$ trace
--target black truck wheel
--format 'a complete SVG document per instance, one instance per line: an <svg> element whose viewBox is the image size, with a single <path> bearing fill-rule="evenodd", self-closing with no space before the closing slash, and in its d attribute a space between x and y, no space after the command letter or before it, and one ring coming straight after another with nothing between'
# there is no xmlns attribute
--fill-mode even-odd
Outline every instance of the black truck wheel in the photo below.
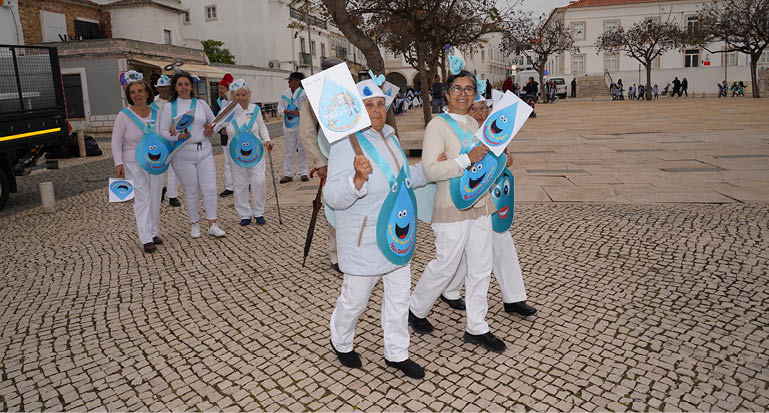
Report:
<svg viewBox="0 0 769 413"><path fill-rule="evenodd" d="M0 210L3 209L9 197L10 189L10 183L9 178L4 171L0 168Z"/></svg>

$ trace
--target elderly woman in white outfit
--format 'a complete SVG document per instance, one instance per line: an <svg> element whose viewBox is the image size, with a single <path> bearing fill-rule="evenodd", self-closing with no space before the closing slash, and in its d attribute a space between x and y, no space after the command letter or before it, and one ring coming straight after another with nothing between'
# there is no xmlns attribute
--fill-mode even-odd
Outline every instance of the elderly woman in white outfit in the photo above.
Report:
<svg viewBox="0 0 769 413"><path fill-rule="evenodd" d="M427 184L421 164L410 167L392 127L385 124L387 98L373 81L367 80L357 84L372 122L370 127L331 145L328 167L328 179L323 192L325 200L335 211L339 265L344 274L341 292L330 320L331 344L342 365L352 368L361 367L361 361L353 345L357 320L365 309L373 289L381 278L385 284L381 320L384 336L384 355L386 365L397 368L409 377L420 379L424 377L424 369L408 358L409 335L407 322L411 281L410 264L416 238L416 207L412 189Z"/></svg>
<svg viewBox="0 0 769 413"><path fill-rule="evenodd" d="M163 137L170 141L189 140L174 157L171 164L182 183L185 191L186 206L191 224L190 237L200 238L199 196L202 191L206 217L209 223L208 234L217 237L222 237L226 233L216 225L217 214L216 173L211 143L208 138L213 135L213 127L211 123L215 118L206 101L195 98L192 92L192 77L184 72L175 74L172 80L172 92L170 101L164 106L160 118L160 131ZM191 110L195 118L184 132L176 133L174 119Z"/></svg>
<svg viewBox="0 0 769 413"><path fill-rule="evenodd" d="M432 223L435 236L436 258L428 263L412 294L410 304L409 323L416 332L425 334L433 331L433 325L427 320L427 316L439 295L449 284L453 276L457 272L462 256L466 254L468 271L466 279L466 323L463 341L480 345L493 352L503 352L507 346L492 334L485 319L488 310L487 295L492 267L492 232L491 215L496 209L488 194L484 193L471 207L461 210L456 207L450 184L451 178L460 177L469 166L475 172L475 164L480 163L489 151L485 145L478 145L465 154L465 146L475 145L476 139L473 135L479 127L478 122L467 114L477 94L477 80L471 72L460 70L448 77L446 93L448 113L437 116L427 125L423 145L423 164L427 178L437 183Z"/></svg>
<svg viewBox="0 0 769 413"><path fill-rule="evenodd" d="M513 313L525 317L535 315L537 310L526 302L527 298L525 286L515 245L509 230L509 228L502 232L493 231L492 236L492 254L493 258L492 271L499 285L503 300L503 306L506 313ZM467 257L463 255L459 268L451 282L441 294L441 299L454 309L465 310L465 304L461 297L461 290L467 275ZM482 126L489 112L490 100L483 99L479 94L468 113L472 117ZM508 152L506 167L512 167L513 159Z"/></svg>
<svg viewBox="0 0 769 413"><path fill-rule="evenodd" d="M233 100L239 104L242 112L236 119L227 126L228 145L233 145L236 157L229 157L234 189L234 203L236 211L240 217L240 226L250 225L253 216L257 224L264 225L267 221L263 218L266 194L265 160L263 149L258 155L254 143L245 139L248 135L260 140L266 150L271 151L273 147L269 134L258 106L250 102L251 90L243 79L239 79L230 84L230 94ZM253 203L253 209L249 201L249 185ZM232 154L229 146L224 150Z"/></svg>
<svg viewBox="0 0 769 413"><path fill-rule="evenodd" d="M158 226L161 194L164 180L164 174L154 175L141 168L136 161L135 153L145 131L137 123L147 124L152 122L154 109L149 106L152 102L152 90L148 83L142 80L140 74L136 72L128 72L133 74L137 80L131 81L131 77L127 76L129 82L125 88L125 97L131 107L121 110L117 116L113 126L111 146L115 165L115 172L118 177L132 180L134 187L134 211L138 232L139 239L145 252L150 253L156 251L156 245L162 244L162 240L158 236Z"/></svg>

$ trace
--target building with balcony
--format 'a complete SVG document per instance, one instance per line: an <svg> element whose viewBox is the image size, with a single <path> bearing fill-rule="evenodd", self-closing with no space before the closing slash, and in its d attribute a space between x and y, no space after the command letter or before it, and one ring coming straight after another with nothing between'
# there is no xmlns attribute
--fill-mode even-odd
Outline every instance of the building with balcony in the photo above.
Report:
<svg viewBox="0 0 769 413"><path fill-rule="evenodd" d="M619 26L627 27L642 21L672 21L680 24L682 28L693 29L698 25L697 12L706 1L700 0L580 0L571 3L567 6L553 10L550 19L560 19L571 29L580 51L576 53L564 53L551 57L546 66L551 75L566 78L568 84L573 77L580 83L599 85L591 88L577 88L580 96L608 95L608 83L622 79L626 88L634 83L645 83L645 69L638 61L626 55L606 53L598 50L594 43L601 33ZM717 93L716 84L726 79L730 85L734 81L750 82L749 56L741 53L712 53L697 47L685 47L680 49L666 52L653 63L651 85L657 84L661 90L676 77L688 80L689 92ZM769 49L761 58L759 66L769 66ZM711 50L723 50L723 44L713 44Z"/></svg>

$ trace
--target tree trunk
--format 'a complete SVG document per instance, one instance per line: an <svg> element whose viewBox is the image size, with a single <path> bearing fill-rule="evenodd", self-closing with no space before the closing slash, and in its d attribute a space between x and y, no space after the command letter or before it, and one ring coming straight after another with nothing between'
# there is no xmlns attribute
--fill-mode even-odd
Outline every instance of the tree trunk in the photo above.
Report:
<svg viewBox="0 0 769 413"><path fill-rule="evenodd" d="M373 38L366 35L353 20L346 9L347 0L322 0L333 20L336 25L348 40L359 49L363 52L367 62L367 66L376 74L384 74L384 61L379 49Z"/></svg>
<svg viewBox="0 0 769 413"><path fill-rule="evenodd" d="M547 96L545 92L544 73L543 74L544 69L538 69L537 71L539 75L540 85L539 83L540 90L540 94L543 98L543 103L547 103ZM543 67L545 66L541 66L539 67ZM536 102L536 97L535 100Z"/></svg>
<svg viewBox="0 0 769 413"><path fill-rule="evenodd" d="M646 71L646 79L645 94L645 98L648 102L652 100L651 79L651 62L647 62L644 64Z"/></svg>
<svg viewBox="0 0 769 413"><path fill-rule="evenodd" d="M417 60L417 68L421 81L420 87L422 98L422 105L424 121L425 126L429 123L432 117L431 114L431 104L429 101L430 97L429 92L429 88L427 76L427 71L425 59L426 53L424 49L425 47L424 43L416 42Z"/></svg>
<svg viewBox="0 0 769 413"><path fill-rule="evenodd" d="M346 0L322 0L333 20L336 25L349 41L364 53L369 69L376 74L385 74L384 61L379 49L373 38L366 35L351 18L346 9ZM386 123L390 125L394 128L397 136L398 128L392 106L387 114Z"/></svg>
<svg viewBox="0 0 769 413"><path fill-rule="evenodd" d="M445 50L446 49L442 49L440 55L440 62L439 64L442 78L442 82L445 83L447 79L446 61Z"/></svg>
<svg viewBox="0 0 769 413"><path fill-rule="evenodd" d="M760 56L760 53L756 55L751 55L751 60L750 64L751 74L752 98L760 98L760 93L757 72L757 62Z"/></svg>

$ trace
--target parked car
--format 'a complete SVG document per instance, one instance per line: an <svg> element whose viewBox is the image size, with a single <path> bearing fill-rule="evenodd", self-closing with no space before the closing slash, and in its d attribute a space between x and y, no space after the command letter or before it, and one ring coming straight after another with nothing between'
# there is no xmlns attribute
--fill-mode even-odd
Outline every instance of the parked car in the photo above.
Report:
<svg viewBox="0 0 769 413"><path fill-rule="evenodd" d="M553 77L546 80L555 82L556 86L556 93L559 99L565 99L567 96L567 85L565 79L561 77Z"/></svg>

